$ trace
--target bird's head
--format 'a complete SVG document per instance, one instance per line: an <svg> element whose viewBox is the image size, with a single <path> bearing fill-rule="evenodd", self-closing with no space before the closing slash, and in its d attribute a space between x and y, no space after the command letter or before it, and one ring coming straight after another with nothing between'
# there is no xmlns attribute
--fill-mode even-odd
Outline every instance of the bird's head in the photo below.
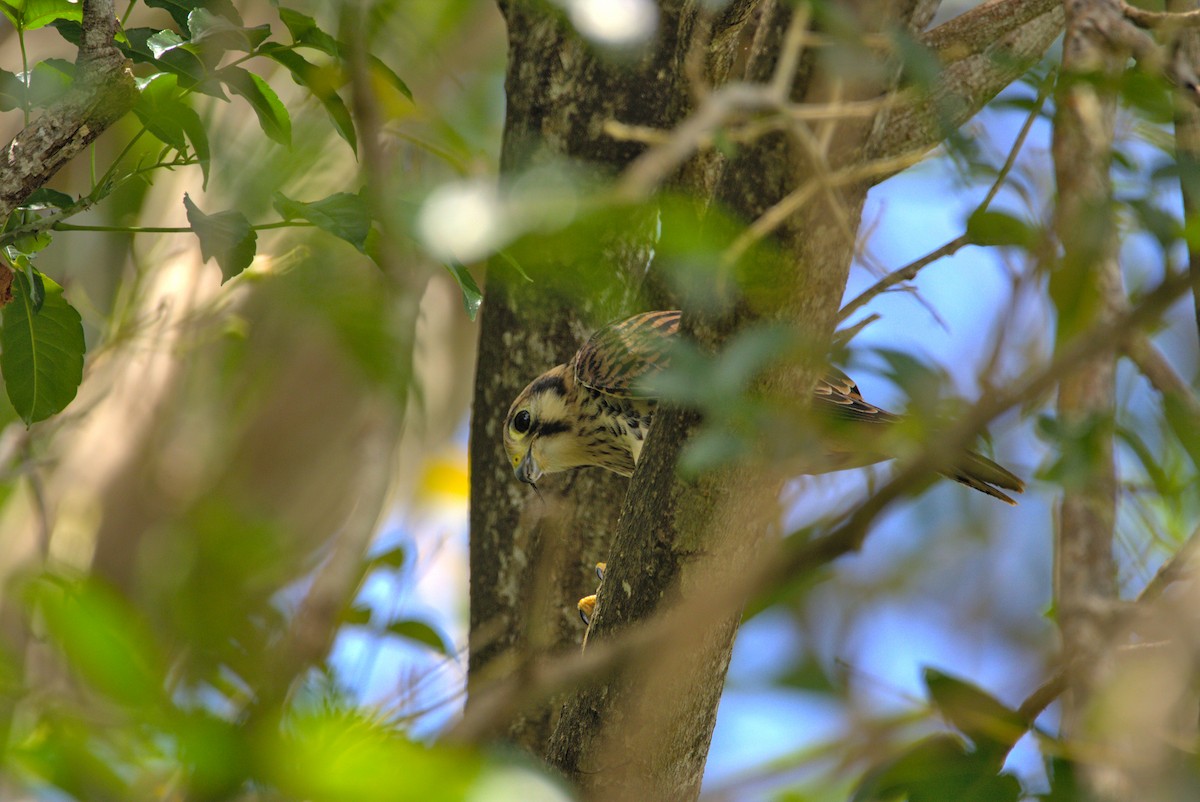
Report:
<svg viewBox="0 0 1200 802"><path fill-rule="evenodd" d="M577 414L573 396L574 378L568 366L563 364L549 370L530 383L517 397L511 406L505 419L503 437L505 450L518 479L526 484L534 484L543 475L590 463L575 428Z"/></svg>

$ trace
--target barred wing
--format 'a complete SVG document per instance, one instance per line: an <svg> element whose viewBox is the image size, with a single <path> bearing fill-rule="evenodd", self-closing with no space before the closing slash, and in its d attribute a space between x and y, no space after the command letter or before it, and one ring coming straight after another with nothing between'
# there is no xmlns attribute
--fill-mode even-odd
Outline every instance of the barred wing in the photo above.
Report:
<svg viewBox="0 0 1200 802"><path fill-rule="evenodd" d="M669 349L678 331L680 311L658 311L644 313L609 325L596 332L574 356L575 380L590 389L615 397L632 397L639 395L634 386L638 380L664 369L669 364Z"/></svg>
<svg viewBox="0 0 1200 802"><path fill-rule="evenodd" d="M896 421L899 417L868 402L862 396L854 381L837 369L830 367L818 381L814 390L813 406L816 410L843 420L888 423Z"/></svg>

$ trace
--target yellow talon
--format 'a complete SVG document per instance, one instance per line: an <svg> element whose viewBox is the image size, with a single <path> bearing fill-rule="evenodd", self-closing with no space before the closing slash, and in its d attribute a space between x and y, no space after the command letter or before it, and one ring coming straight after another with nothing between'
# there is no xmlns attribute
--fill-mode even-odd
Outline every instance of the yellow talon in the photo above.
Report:
<svg viewBox="0 0 1200 802"><path fill-rule="evenodd" d="M581 619L585 625L589 624L597 603L597 596L594 594L578 600L577 607Z"/></svg>

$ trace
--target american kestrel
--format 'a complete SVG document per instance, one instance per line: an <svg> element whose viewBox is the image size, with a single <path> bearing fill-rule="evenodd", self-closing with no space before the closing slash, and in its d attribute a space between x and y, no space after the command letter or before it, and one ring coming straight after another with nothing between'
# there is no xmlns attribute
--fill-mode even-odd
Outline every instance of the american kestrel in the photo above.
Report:
<svg viewBox="0 0 1200 802"><path fill-rule="evenodd" d="M656 400L642 392L641 382L667 366L673 339L678 335L679 311L661 311L642 313L598 330L567 363L553 367L531 382L515 399L506 417L503 434L505 448L518 480L533 485L542 475L578 467L599 466L628 477L632 474L653 418ZM830 367L814 388L813 407L816 412L848 423L875 426L897 422L901 418L866 401L852 380ZM966 452L945 475L1008 504L1017 503L1003 491L1023 492L1024 481L997 463L975 452ZM818 461L820 472L860 466L890 458L884 454L846 454L833 449Z"/></svg>

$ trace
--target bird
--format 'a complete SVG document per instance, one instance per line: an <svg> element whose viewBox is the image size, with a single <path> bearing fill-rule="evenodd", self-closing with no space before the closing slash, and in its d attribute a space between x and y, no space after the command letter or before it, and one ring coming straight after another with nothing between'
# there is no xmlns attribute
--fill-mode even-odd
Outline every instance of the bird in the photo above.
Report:
<svg viewBox="0 0 1200 802"><path fill-rule="evenodd" d="M543 475L580 467L597 466L627 477L633 474L654 416L657 400L644 391L646 381L669 366L672 346L679 333L679 310L645 312L600 328L567 362L551 368L530 382L512 402L503 427L503 444L518 481L535 486ZM815 384L812 402L814 413L861 428L893 425L903 419L865 400L856 384L842 372L829 366ZM977 453L965 451L942 474L1012 506L1017 503L1005 491L1022 493L1025 483L1008 469ZM817 461L819 472L862 466L890 458L887 454L839 452L834 448Z"/></svg>

